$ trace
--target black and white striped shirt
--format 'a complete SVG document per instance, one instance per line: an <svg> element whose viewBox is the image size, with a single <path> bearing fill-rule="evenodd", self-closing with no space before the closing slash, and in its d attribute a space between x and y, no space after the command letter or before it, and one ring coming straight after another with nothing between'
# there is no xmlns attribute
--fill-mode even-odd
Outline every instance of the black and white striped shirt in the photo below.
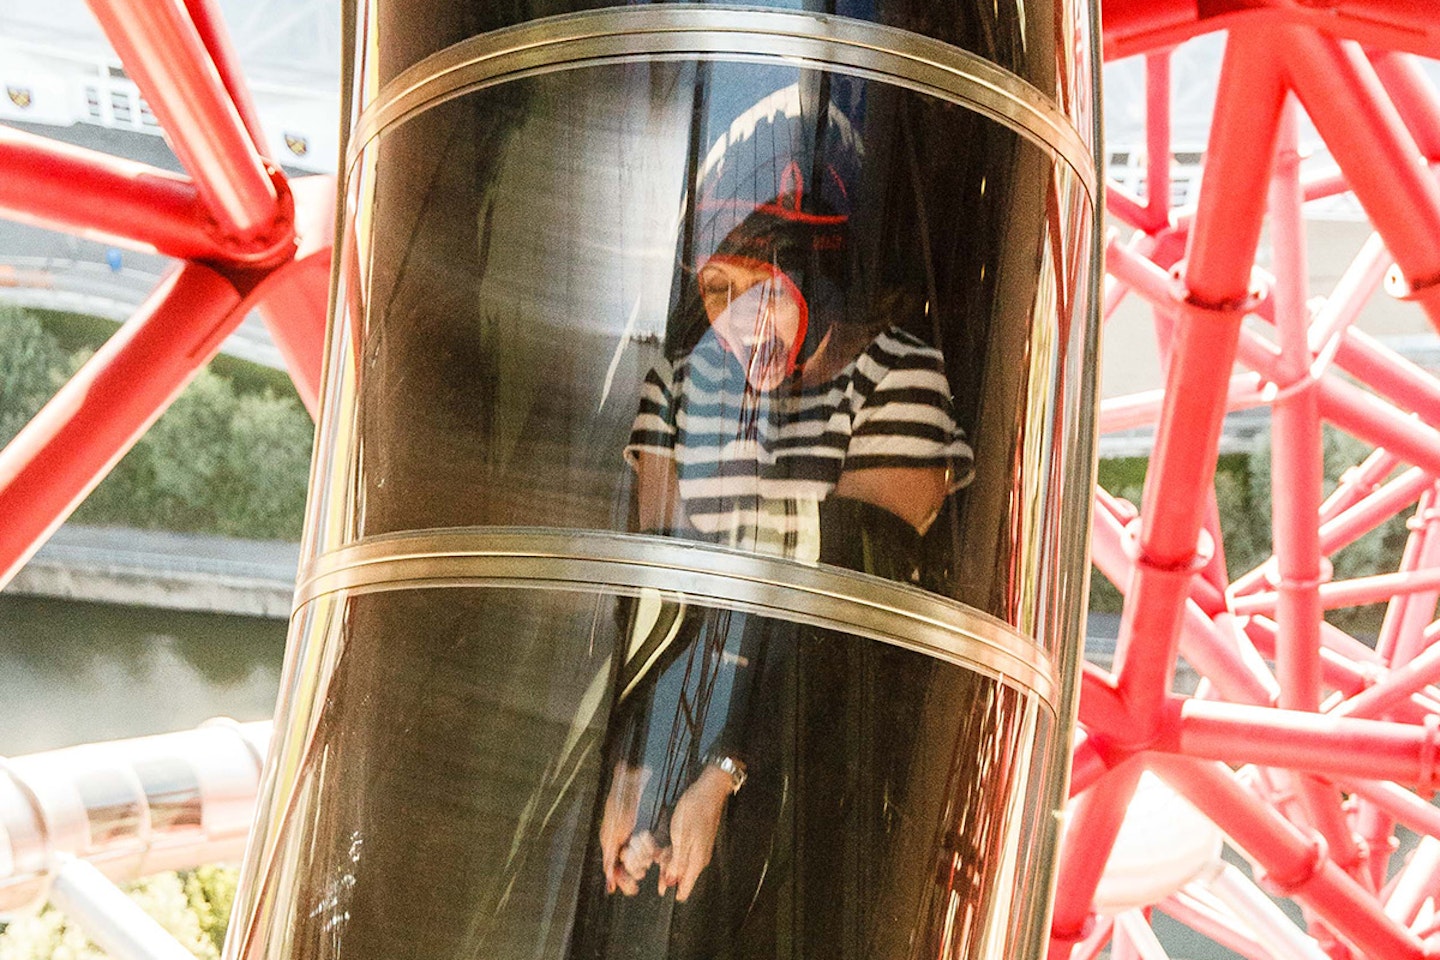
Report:
<svg viewBox="0 0 1440 960"><path fill-rule="evenodd" d="M813 562L819 555L818 504L832 493L843 471L881 467L933 467L949 469L952 489L970 479L973 453L955 419L941 352L896 327L879 335L830 382L802 387L794 377L772 391L761 393L748 386L740 363L709 331L691 352L672 367L667 363L648 372L625 456L633 463L637 453L654 453L674 460L686 515L698 531L720 544Z"/></svg>

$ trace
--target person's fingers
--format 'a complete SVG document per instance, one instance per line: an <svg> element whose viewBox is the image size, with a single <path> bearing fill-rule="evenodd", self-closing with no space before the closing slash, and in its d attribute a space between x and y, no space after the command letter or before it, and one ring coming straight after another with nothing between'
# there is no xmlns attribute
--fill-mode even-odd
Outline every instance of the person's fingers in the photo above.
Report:
<svg viewBox="0 0 1440 960"><path fill-rule="evenodd" d="M621 893L627 896L635 896L639 891L639 885L638 880L632 877L627 873L621 871L618 876L617 881L617 886Z"/></svg>
<svg viewBox="0 0 1440 960"><path fill-rule="evenodd" d="M676 898L677 902L685 902L693 890L699 876L708 864L710 856L705 851L697 849L686 859L684 872L678 876Z"/></svg>
<svg viewBox="0 0 1440 960"><path fill-rule="evenodd" d="M659 886L659 894L664 895L670 887L675 886L688 870L689 860L693 853L693 841L687 836L687 832L682 830L678 835L672 832L672 841L671 854L667 865L661 872Z"/></svg>
<svg viewBox="0 0 1440 960"><path fill-rule="evenodd" d="M648 831L642 831L632 836L630 841L621 852L620 859L628 875L637 881L643 878L654 861L657 848L652 834Z"/></svg>

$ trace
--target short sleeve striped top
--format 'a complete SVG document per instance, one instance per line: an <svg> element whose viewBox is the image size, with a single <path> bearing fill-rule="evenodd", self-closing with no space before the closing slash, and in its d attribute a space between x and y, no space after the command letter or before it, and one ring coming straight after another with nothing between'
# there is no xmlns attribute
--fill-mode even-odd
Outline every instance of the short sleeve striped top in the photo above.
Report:
<svg viewBox="0 0 1440 960"><path fill-rule="evenodd" d="M710 332L678 364L657 366L647 374L625 456L633 463L639 453L652 453L674 460L687 517L702 535L728 546L810 561L819 556L818 505L834 490L843 471L881 467L933 467L949 469L952 489L967 483L973 469L973 453L956 421L941 352L893 326L879 335L830 382L806 387L793 380L762 394L749 387L740 364Z"/></svg>

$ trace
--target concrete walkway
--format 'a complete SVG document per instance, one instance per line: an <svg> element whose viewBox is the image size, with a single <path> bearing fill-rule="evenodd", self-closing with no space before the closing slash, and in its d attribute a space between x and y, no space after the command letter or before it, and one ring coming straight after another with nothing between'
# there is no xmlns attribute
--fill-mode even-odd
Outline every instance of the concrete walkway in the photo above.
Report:
<svg viewBox="0 0 1440 960"><path fill-rule="evenodd" d="M286 619L290 614L299 556L299 544L276 541L254 541L220 536L64 525L7 586L5 594L41 596L87 601Z"/></svg>

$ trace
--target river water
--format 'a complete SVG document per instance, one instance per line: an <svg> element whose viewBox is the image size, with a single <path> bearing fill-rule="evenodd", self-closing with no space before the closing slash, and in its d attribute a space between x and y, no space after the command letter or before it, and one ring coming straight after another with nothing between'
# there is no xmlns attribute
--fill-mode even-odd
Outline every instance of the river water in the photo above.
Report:
<svg viewBox="0 0 1440 960"><path fill-rule="evenodd" d="M131 737L191 728L214 716L227 716L242 721L268 719L274 712L287 628L283 621L4 595L0 597L0 756L13 756L91 741Z"/></svg>

